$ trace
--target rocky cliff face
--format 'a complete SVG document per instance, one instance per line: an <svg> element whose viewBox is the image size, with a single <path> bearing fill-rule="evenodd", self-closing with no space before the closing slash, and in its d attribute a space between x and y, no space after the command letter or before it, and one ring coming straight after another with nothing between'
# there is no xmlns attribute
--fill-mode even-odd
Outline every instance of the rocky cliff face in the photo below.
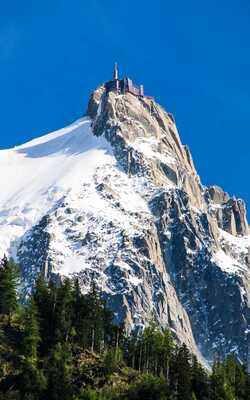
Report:
<svg viewBox="0 0 250 400"><path fill-rule="evenodd" d="M202 353L205 358L211 361L217 352L223 356L233 351L241 360L246 360L250 329L250 240L244 202L231 197L217 187L206 188L201 183L188 148L181 143L173 117L165 111L151 98L139 98L131 94L106 93L102 85L90 97L86 121L91 127L90 134L98 140L105 140L110 147L110 157L95 166L90 180L79 179L77 190L65 191L37 222L33 224L14 240L16 256L23 270L23 293L29 291L36 276L42 271L45 276L56 275L78 276L83 290L88 291L92 277L106 295L118 321L125 320L128 329L139 329L151 319L155 319L172 330L178 340L186 342L193 351ZM83 176L85 166L81 165Z"/></svg>
<svg viewBox="0 0 250 400"><path fill-rule="evenodd" d="M226 354L233 351L242 358L246 356L250 320L249 305L250 295L249 291L250 275L249 253L250 247L249 233L244 202L240 199L232 198L218 187L205 188L201 184L193 163L191 155L187 147L182 145L174 122L170 115L151 99L139 99L129 94L125 95L107 94L100 87L92 96L89 103L89 112L93 119L93 132L97 135L104 135L114 147L116 156L123 168L132 177L144 177L151 189L150 195L147 190L140 192L147 202L154 220L163 260L163 272L167 273L181 303L188 314L196 342L206 357L211 359L216 352Z"/></svg>

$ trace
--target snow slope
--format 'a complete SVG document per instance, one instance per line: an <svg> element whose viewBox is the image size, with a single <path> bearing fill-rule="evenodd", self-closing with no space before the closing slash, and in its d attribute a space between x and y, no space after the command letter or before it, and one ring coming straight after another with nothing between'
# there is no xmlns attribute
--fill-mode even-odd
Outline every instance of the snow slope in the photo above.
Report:
<svg viewBox="0 0 250 400"><path fill-rule="evenodd" d="M91 121L88 117L78 120L69 126L12 149L0 151L0 185L5 190L0 190L0 256L7 252L15 257L15 241L19 238L44 215L55 206L58 201L69 192L80 190L81 186L91 180L96 169L104 164L114 164L115 160L112 154L112 149L104 137L98 138L92 134L90 126Z"/></svg>

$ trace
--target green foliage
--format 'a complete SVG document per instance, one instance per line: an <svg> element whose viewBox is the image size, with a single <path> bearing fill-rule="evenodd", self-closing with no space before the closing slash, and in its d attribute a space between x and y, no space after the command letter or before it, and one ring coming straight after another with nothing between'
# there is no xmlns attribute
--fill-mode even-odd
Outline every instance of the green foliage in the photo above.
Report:
<svg viewBox="0 0 250 400"><path fill-rule="evenodd" d="M16 264L4 258L0 267L0 400L136 400L250 400L250 377L243 366L232 357L228 357L224 362L216 362L211 373L204 369L190 352L185 344L176 345L169 330L160 328L152 321L140 334L125 336L124 327L113 323L114 317L93 280L90 292L86 295L82 295L78 279L73 284L67 279L61 283L47 282L41 277L37 280L31 297L25 306L18 306L16 292L18 277Z"/></svg>
<svg viewBox="0 0 250 400"><path fill-rule="evenodd" d="M209 398L209 378L207 373L203 367L199 364L197 359L194 355L192 358L192 375L191 379L192 393L192 399L203 400L208 400Z"/></svg>
<svg viewBox="0 0 250 400"><path fill-rule="evenodd" d="M24 318L24 328L23 349L23 353L29 363L34 367L36 367L38 360L38 346L41 340L39 329L38 314L37 307L32 297L29 304L26 308Z"/></svg>
<svg viewBox="0 0 250 400"><path fill-rule="evenodd" d="M9 316L9 323L12 314L16 311L17 307L17 297L16 292L18 281L18 268L14 261L10 258L9 262L5 256L0 265L0 294L1 292L0 301L0 314Z"/></svg>
<svg viewBox="0 0 250 400"><path fill-rule="evenodd" d="M104 354L103 366L104 364L104 369L106 374L109 375L113 373L118 371L121 365L123 357L121 349L117 348L113 349L113 348L109 350Z"/></svg>
<svg viewBox="0 0 250 400"><path fill-rule="evenodd" d="M136 400L140 399L147 400L167 400L167 396L168 390L166 383L164 379L150 374L144 374L146 375L141 375L140 379L134 384L129 387L126 398L128 400Z"/></svg>
<svg viewBox="0 0 250 400"><path fill-rule="evenodd" d="M46 369L48 382L47 393L47 398L50 398L52 400L70 400L72 397L72 385L71 383L73 371L73 363L71 347L68 343L63 343L65 344L58 343L52 353L48 360Z"/></svg>
<svg viewBox="0 0 250 400"><path fill-rule="evenodd" d="M191 359L191 355L186 345L184 344L177 350L175 358L175 362L173 366L173 372L172 385L175 389L178 400L191 400L192 396L192 372Z"/></svg>
<svg viewBox="0 0 250 400"><path fill-rule="evenodd" d="M211 400L245 400L249 399L249 389L248 384L249 380L249 376L246 372L245 369L234 357L230 356L223 363L217 362L214 364L212 374L210 380L211 396Z"/></svg>
<svg viewBox="0 0 250 400"><path fill-rule="evenodd" d="M99 396L96 390L89 388L82 390L80 394L73 400L98 400Z"/></svg>
<svg viewBox="0 0 250 400"><path fill-rule="evenodd" d="M38 400L40 399L46 387L47 382L42 370L40 370L29 361L31 360L25 360L21 366L21 372L18 377L17 384L17 388L19 389L20 397L21 399Z"/></svg>
<svg viewBox="0 0 250 400"><path fill-rule="evenodd" d="M172 337L169 331L160 329L155 323L151 323L145 329L141 336L131 337L129 339L127 350L127 360L130 366L137 369L142 372L149 372L164 376L168 381L169 377L170 361L175 348Z"/></svg>

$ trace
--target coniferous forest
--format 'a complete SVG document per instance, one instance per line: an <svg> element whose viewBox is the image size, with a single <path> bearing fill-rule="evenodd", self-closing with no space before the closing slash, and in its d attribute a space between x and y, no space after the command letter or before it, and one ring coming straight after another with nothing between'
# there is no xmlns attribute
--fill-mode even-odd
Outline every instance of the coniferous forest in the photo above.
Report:
<svg viewBox="0 0 250 400"><path fill-rule="evenodd" d="M245 367L232 356L223 361L217 359L210 371L201 366L195 356L191 354L185 345L176 343L169 330L163 330L152 322L141 333L126 335L124 328L115 324L113 315L93 282L88 294L81 294L78 279L73 282L66 279L60 285L53 282L45 282L42 278L38 279L32 292L23 305L18 302L19 277L17 265L11 260L4 258L0 266L0 400L114 400L118 399L131 400L246 400L250 400L250 378Z"/></svg>

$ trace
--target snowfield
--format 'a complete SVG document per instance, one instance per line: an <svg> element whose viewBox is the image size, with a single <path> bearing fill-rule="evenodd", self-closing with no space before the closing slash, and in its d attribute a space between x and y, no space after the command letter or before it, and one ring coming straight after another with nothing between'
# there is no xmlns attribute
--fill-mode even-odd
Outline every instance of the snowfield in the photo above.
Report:
<svg viewBox="0 0 250 400"><path fill-rule="evenodd" d="M0 257L5 253L9 253L15 257L15 241L34 225L68 193L78 191L84 183L90 182L97 167L101 167L105 164L115 164L115 159L112 154L112 150L108 142L102 137L97 137L92 134L90 126L91 122L89 118L82 118L65 128L33 140L23 145L7 150L0 150L0 185L5 189L0 191Z"/></svg>

